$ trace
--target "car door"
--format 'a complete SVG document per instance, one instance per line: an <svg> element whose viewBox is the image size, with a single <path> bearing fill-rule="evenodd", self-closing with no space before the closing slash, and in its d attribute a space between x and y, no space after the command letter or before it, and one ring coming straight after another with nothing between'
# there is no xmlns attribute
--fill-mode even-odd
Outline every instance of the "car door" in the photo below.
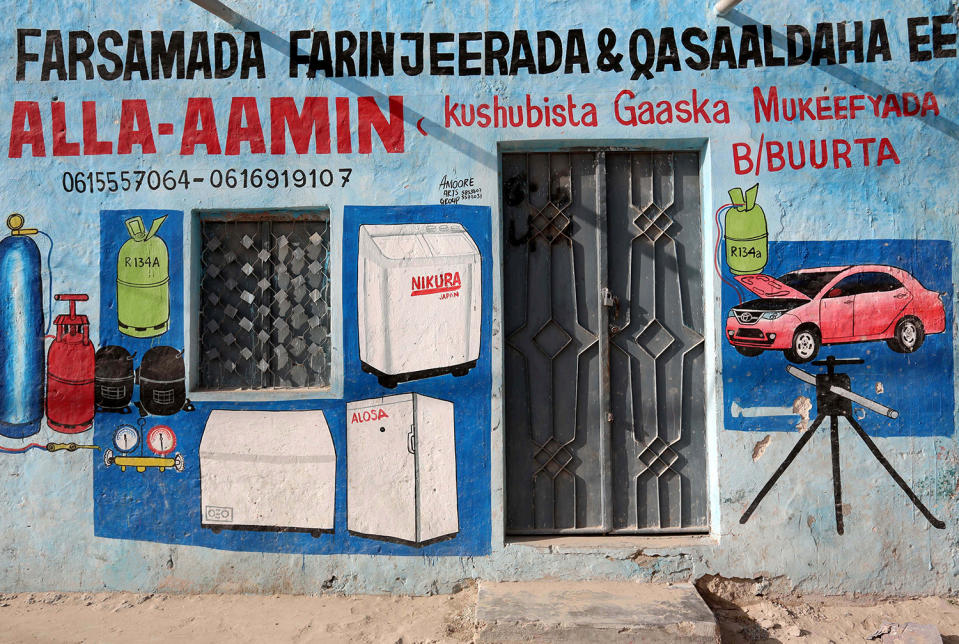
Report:
<svg viewBox="0 0 959 644"><path fill-rule="evenodd" d="M877 272L865 272L860 274L860 288L855 296L854 313L854 333L857 338L866 339L889 336L895 323L906 306L912 299L912 295L899 280L887 273Z"/></svg>
<svg viewBox="0 0 959 644"><path fill-rule="evenodd" d="M854 314L855 296L859 286L859 273L844 278L834 285L827 288L820 301L820 327L823 343L852 337L854 333Z"/></svg>

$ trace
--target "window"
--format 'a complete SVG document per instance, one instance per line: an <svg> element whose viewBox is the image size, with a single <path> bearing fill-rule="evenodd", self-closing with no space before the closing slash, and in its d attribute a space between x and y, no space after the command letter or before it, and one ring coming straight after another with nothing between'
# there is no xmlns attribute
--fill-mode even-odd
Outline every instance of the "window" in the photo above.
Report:
<svg viewBox="0 0 959 644"><path fill-rule="evenodd" d="M868 293L887 292L894 291L903 287L899 280L889 274L876 272L863 272L846 277L829 290L825 297L843 297Z"/></svg>
<svg viewBox="0 0 959 644"><path fill-rule="evenodd" d="M200 214L199 348L198 371L199 389L325 388L330 385L331 370L330 251L329 211L305 211L208 211Z"/></svg>
<svg viewBox="0 0 959 644"><path fill-rule="evenodd" d="M846 277L841 280L828 291L825 297L830 298L842 297L856 295L859 291L860 281L859 274Z"/></svg>
<svg viewBox="0 0 959 644"><path fill-rule="evenodd" d="M875 272L860 273L861 287L860 292L864 293L875 292L888 292L897 290L904 287L894 276L885 273Z"/></svg>

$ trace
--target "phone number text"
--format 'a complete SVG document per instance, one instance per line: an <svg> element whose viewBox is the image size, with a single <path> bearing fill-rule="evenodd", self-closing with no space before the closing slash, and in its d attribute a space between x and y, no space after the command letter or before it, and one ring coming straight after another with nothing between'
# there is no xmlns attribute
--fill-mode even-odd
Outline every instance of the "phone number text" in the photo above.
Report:
<svg viewBox="0 0 959 644"><path fill-rule="evenodd" d="M103 193L188 190L192 186L208 185L215 189L272 189L344 187L349 183L353 168L293 169L231 168L226 170L215 169L207 173L199 173L186 170L157 170L87 171L63 172L61 182L63 191L69 193Z"/></svg>

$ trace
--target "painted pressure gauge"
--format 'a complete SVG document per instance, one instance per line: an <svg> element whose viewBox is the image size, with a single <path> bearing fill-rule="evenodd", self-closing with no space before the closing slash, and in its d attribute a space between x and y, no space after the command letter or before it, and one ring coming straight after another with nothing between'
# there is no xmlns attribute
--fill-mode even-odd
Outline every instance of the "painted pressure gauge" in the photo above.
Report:
<svg viewBox="0 0 959 644"><path fill-rule="evenodd" d="M140 441L140 435L137 429L130 425L121 425L115 431L113 437L113 443L117 450L122 453L127 453L132 451L136 448Z"/></svg>
<svg viewBox="0 0 959 644"><path fill-rule="evenodd" d="M163 425L157 425L150 429L147 435L146 443L150 450L157 454L162 456L170 453L176 448L176 437L173 431L169 426Z"/></svg>

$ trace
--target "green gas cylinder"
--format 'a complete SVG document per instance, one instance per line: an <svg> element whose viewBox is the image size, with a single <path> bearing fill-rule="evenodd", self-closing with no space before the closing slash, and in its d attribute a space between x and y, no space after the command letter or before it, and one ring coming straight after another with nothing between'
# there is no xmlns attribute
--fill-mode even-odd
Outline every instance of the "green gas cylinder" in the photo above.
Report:
<svg viewBox="0 0 959 644"><path fill-rule="evenodd" d="M757 184L747 190L744 198L743 191L739 188L730 189L729 194L734 206L728 210L725 216L725 233L724 238L726 253L726 263L733 274L740 275L761 273L768 260L768 235L766 218L763 209L755 203L759 185Z"/></svg>
<svg viewBox="0 0 959 644"><path fill-rule="evenodd" d="M169 259L168 250L163 240L156 235L166 216L155 219L147 232L140 216L125 220L125 224L130 237L120 248L117 263L117 306L118 324L120 332L131 337L144 338L159 336L168 330L170 313L169 276Z"/></svg>

